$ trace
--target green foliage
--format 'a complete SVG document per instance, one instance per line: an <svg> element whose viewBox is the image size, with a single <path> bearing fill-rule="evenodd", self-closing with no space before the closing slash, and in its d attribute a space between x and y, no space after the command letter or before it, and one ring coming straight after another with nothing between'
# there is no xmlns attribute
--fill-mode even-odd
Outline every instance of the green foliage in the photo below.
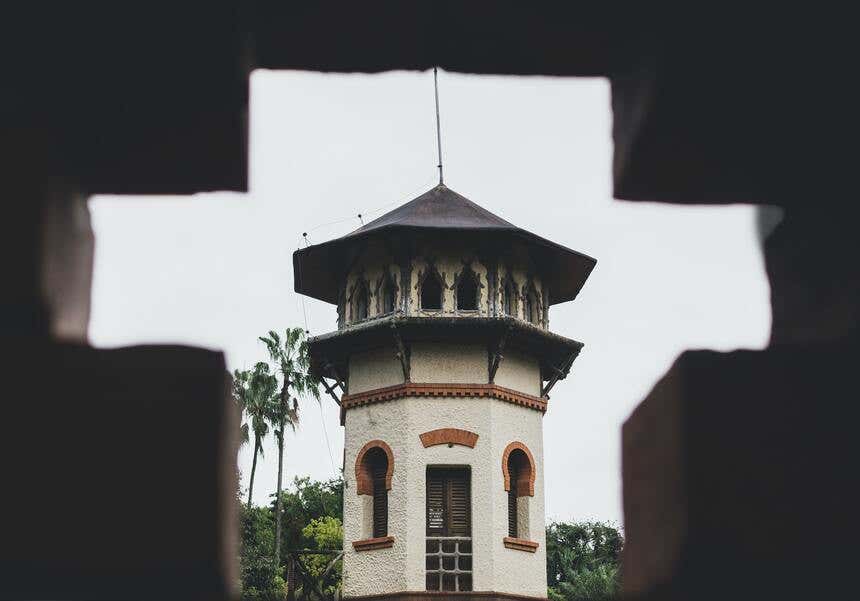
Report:
<svg viewBox="0 0 860 601"><path fill-rule="evenodd" d="M340 478L327 481L313 481L307 477L302 478L296 477L292 486L281 493L283 527L281 545L286 549L319 548L314 537L303 534L304 528L314 520L326 517L333 517L342 523L343 515L343 480ZM270 508L273 516L277 508L274 499Z"/></svg>
<svg viewBox="0 0 860 601"><path fill-rule="evenodd" d="M611 601L616 599L619 591L618 570L617 566L602 565L592 569L585 569L569 574L570 580L561 581L557 586L548 589L548 596L551 601Z"/></svg>
<svg viewBox="0 0 860 601"><path fill-rule="evenodd" d="M274 538L274 528L272 512L268 507L246 507L240 503L241 510L240 519L241 536L240 545L240 571L242 586L242 599L248 601L269 601L283 598L280 571L276 567L273 560Z"/></svg>
<svg viewBox="0 0 860 601"><path fill-rule="evenodd" d="M291 487L283 491L281 496L283 522L282 545L286 550L305 549L342 549L342 532L343 482L340 478L327 481L314 481L306 477L295 479ZM240 561L243 601L264 601L283 600L285 593L285 571L283 566L276 567L274 560L275 524L275 504L274 499L270 507L242 507ZM319 586L328 594L333 594L340 584L341 575L340 561L324 576L326 565L321 570L314 555L302 558L303 565L319 576ZM330 561L334 556L318 556L324 562Z"/></svg>
<svg viewBox="0 0 860 601"><path fill-rule="evenodd" d="M623 542L623 538L617 529L609 524L598 522L581 522L577 523L551 523L547 528L547 571L548 595L552 601L606 601L616 598L619 591L618 569Z"/></svg>
<svg viewBox="0 0 860 601"><path fill-rule="evenodd" d="M321 591L328 596L333 598L340 585L342 574L342 562L337 560L335 555L309 555L302 559L303 565L318 584ZM340 519L330 516L325 516L321 518L314 519L302 530L302 534L305 539L314 541L313 549L338 550L343 549L343 527Z"/></svg>

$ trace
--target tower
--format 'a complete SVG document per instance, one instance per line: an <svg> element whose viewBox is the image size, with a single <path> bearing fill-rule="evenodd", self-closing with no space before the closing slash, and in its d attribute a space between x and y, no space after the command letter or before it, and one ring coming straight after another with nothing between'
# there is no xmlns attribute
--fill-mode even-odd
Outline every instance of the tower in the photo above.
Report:
<svg viewBox="0 0 860 601"><path fill-rule="evenodd" d="M549 332L549 306L574 299L595 265L595 260L516 227L441 184L426 193L341 238L295 251L295 291L337 305L337 331L310 338L312 368L341 406L341 421L345 428L344 490L344 597L355 599L374 595L404 601L435 591L446 591L460 598L480 593L546 598L542 421L553 385L568 373L583 344Z"/></svg>

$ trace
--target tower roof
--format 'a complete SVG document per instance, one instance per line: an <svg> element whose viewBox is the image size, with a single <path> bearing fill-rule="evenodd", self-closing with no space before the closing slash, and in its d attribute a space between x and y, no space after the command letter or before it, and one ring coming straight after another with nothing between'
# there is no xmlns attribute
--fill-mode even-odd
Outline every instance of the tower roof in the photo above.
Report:
<svg viewBox="0 0 860 601"><path fill-rule="evenodd" d="M518 227L490 212L444 185L440 184L427 192L353 231L337 239L298 250L293 255L296 292L331 303L337 303L338 276L355 255L361 242L369 238L394 236L405 233L444 231L469 232L479 237L495 239L499 242L516 240L526 245L542 269L542 276L549 285L550 305L572 300L578 293L596 263L595 259L550 241Z"/></svg>

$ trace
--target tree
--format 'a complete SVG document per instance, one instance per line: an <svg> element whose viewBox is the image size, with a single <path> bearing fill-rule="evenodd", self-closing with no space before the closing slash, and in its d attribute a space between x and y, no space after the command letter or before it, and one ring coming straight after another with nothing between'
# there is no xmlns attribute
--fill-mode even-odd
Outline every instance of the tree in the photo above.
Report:
<svg viewBox="0 0 860 601"><path fill-rule="evenodd" d="M281 501L285 427L290 426L294 431L298 420L298 397L309 395L319 401L318 381L309 371L310 364L307 341L304 330L300 328L287 328L283 342L277 332L271 331L259 339L264 343L271 358L276 364L282 378L281 389L274 416L275 432L278 443L278 468L276 502L276 532L274 556L276 565L279 565L280 557L281 528L282 517L281 510Z"/></svg>
<svg viewBox="0 0 860 601"><path fill-rule="evenodd" d="M596 522L575 523L551 523L546 529L547 549L547 582L550 601L606 601L616 598L619 589L618 568L624 539L616 528L606 523Z"/></svg>
<svg viewBox="0 0 860 601"><path fill-rule="evenodd" d="M263 455L263 441L269 430L269 424L275 415L277 407L278 392L278 384L277 377L271 372L268 364L264 362L258 362L252 371L234 371L233 393L244 413L250 420L250 429L253 433L254 443L252 466L250 475L247 507L251 508L255 474L258 456ZM247 440L249 423L243 424L242 437Z"/></svg>
<svg viewBox="0 0 860 601"><path fill-rule="evenodd" d="M316 481L306 477L296 477L290 487L286 488L281 495L281 511L283 522L283 528L281 534L281 546L294 549L303 548L315 548L312 541L303 532L303 528L313 521L325 517L333 517L343 521L343 479L339 478L326 481ZM277 501L273 499L271 508L273 515L277 508Z"/></svg>
<svg viewBox="0 0 860 601"><path fill-rule="evenodd" d="M320 591L332 598L337 598L337 591L340 587L342 576L342 567L341 554L334 555L310 555L304 559L307 571L317 584ZM305 539L313 541L312 549L325 550L342 550L343 544L343 530L342 521L336 517L325 516L312 520L302 530L302 534Z"/></svg>
<svg viewBox="0 0 860 601"><path fill-rule="evenodd" d="M284 523L282 534L282 546L289 548L316 549L342 549L342 542L337 542L338 531L337 524L342 524L343 492L343 480L339 478L326 481L315 481L307 477L297 478L282 491L282 512ZM285 583L282 570L273 560L275 542L275 516L276 500L272 499L271 505L262 507L241 507L241 531L240 560L243 601L271 601L283 599ZM319 562L312 556L303 556L302 563L313 574L319 589L331 594L340 586L340 563L336 562L327 573L325 568L319 571ZM318 555L319 560L331 561L335 555Z"/></svg>

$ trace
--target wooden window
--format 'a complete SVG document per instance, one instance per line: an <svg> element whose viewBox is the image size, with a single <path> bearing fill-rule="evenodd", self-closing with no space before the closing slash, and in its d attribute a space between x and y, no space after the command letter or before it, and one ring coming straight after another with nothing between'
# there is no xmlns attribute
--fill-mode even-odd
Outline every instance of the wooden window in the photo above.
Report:
<svg viewBox="0 0 860 601"><path fill-rule="evenodd" d="M477 276L469 267L465 267L458 277L457 288L457 310L478 310L478 283Z"/></svg>
<svg viewBox="0 0 860 601"><path fill-rule="evenodd" d="M426 590L457 591L472 591L471 495L470 484L470 471L466 468L427 468L426 557Z"/></svg>
<svg viewBox="0 0 860 601"><path fill-rule="evenodd" d="M421 288L421 293L420 297L421 303L422 310L440 310L442 307L442 287L440 279L434 272L430 272L426 276L423 281Z"/></svg>

